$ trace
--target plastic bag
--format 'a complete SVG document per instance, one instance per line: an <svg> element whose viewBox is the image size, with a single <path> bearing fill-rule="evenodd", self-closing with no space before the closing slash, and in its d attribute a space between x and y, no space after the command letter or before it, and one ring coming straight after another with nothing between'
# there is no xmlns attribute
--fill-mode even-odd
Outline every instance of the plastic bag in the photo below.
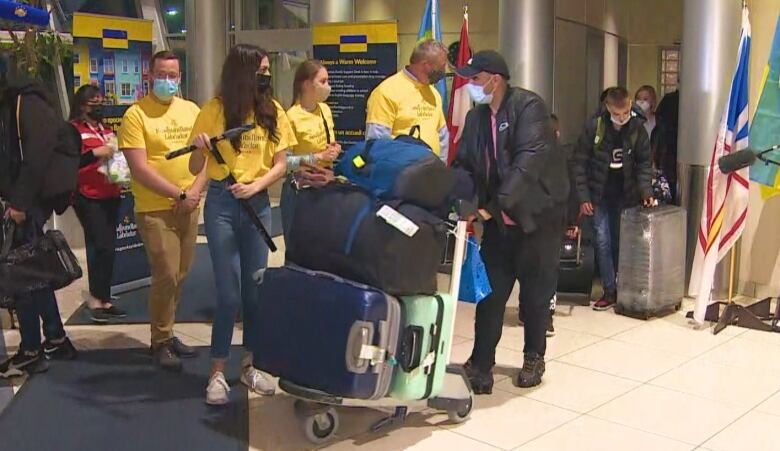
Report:
<svg viewBox="0 0 780 451"><path fill-rule="evenodd" d="M459 299L465 302L477 304L483 300L492 293L492 288L490 284L486 268L479 252L479 247L474 236L469 236L467 243L466 256L462 269L459 293Z"/></svg>

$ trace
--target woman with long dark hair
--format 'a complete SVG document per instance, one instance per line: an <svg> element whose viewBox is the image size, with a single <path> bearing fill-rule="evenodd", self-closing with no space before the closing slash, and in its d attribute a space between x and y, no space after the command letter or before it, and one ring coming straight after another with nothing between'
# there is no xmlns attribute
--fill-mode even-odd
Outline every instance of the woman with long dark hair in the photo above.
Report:
<svg viewBox="0 0 780 451"><path fill-rule="evenodd" d="M239 44L231 49L223 65L219 94L202 108L192 132L191 141L199 147L190 157L190 171L197 175L205 165L210 180L204 213L205 225L217 288L217 303L212 329L211 349L212 367L206 395L207 403L217 405L228 402L230 389L223 375L239 307L243 307L245 347L254 327L253 320L257 306L255 283L252 276L267 265L268 248L239 203L239 199L247 199L267 229L271 229L271 212L267 188L283 176L286 168L286 151L296 143L283 108L273 99L269 61L266 51L253 45ZM252 366L251 353L246 353L240 381L258 394L269 395L274 393L275 385L267 376ZM216 147L227 165L219 165L208 150L209 138L246 124L255 124L254 128L233 140L220 142ZM238 182L231 185L225 181L230 170Z"/></svg>
<svg viewBox="0 0 780 451"><path fill-rule="evenodd" d="M288 177L283 186L280 204L284 237L287 243L294 210L295 198L295 189L293 185L296 172L302 167L330 167L341 151L340 145L336 143L332 113L325 101L330 94L331 88L329 84L327 70L320 61L311 59L300 64L296 71L293 86L293 106L286 112L297 141L287 161Z"/></svg>
<svg viewBox="0 0 780 451"><path fill-rule="evenodd" d="M103 165L117 150L117 142L113 131L102 123L104 97L99 87L92 85L84 85L78 89L73 98L69 120L81 135L82 140L81 159L78 184L78 190L74 203L74 208L84 230L89 280L89 296L87 303L92 320L102 324L113 318L125 317L126 313L111 303L110 289L113 272L115 252L116 224L120 200L120 187L110 182L105 173L100 170Z"/></svg>

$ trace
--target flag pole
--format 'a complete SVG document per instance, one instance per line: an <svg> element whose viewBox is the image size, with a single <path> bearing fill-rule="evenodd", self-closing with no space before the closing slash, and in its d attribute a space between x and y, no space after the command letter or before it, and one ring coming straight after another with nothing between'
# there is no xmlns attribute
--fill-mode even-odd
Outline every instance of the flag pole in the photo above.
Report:
<svg viewBox="0 0 780 451"><path fill-rule="evenodd" d="M436 18L438 14L438 0L432 0L431 3L431 14L432 22L431 27L432 35L432 39L436 40L436 31L437 33L436 24Z"/></svg>
<svg viewBox="0 0 780 451"><path fill-rule="evenodd" d="M732 304L734 295L734 281L736 261L736 248L738 243L735 243L730 252L730 263L729 274L728 297L728 304Z"/></svg>

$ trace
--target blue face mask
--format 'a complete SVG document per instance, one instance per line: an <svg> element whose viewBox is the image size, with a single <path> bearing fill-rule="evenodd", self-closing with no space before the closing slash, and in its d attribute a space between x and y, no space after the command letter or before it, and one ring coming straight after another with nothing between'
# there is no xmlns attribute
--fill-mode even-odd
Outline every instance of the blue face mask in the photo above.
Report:
<svg viewBox="0 0 780 451"><path fill-rule="evenodd" d="M154 79L153 92L156 97L163 101L167 101L171 100L178 91L179 87L179 82L176 80L169 79Z"/></svg>
<svg viewBox="0 0 780 451"><path fill-rule="evenodd" d="M484 86L480 86L473 83L468 83L466 86L468 92L471 98L475 103L480 104L491 104L493 97L493 93L487 94L484 91Z"/></svg>

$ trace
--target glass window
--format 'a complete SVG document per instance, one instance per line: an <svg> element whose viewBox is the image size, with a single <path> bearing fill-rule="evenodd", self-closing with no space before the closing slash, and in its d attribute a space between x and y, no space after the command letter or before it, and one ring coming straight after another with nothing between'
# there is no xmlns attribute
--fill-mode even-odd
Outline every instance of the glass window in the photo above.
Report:
<svg viewBox="0 0 780 451"><path fill-rule="evenodd" d="M104 95L112 101L115 99L112 99L116 96L115 81L113 80L104 80L104 88L105 92Z"/></svg>
<svg viewBox="0 0 780 451"><path fill-rule="evenodd" d="M80 62L80 52L76 52L78 51L74 52L73 52L72 56L73 60L73 64L79 64Z"/></svg>
<svg viewBox="0 0 780 451"><path fill-rule="evenodd" d="M128 64L128 60L125 58L123 58L122 61L122 72L124 73L128 73L129 69Z"/></svg>
<svg viewBox="0 0 780 451"><path fill-rule="evenodd" d="M242 21L241 28L247 30L262 29L286 29L309 28L310 0L242 0L241 5Z"/></svg>
<svg viewBox="0 0 780 451"><path fill-rule="evenodd" d="M130 83L122 83L120 84L121 90L121 95L124 96L130 96L131 94L131 87Z"/></svg>
<svg viewBox="0 0 780 451"><path fill-rule="evenodd" d="M104 58L103 62L104 68L104 74L114 74L115 70L114 65L114 60L111 58Z"/></svg>
<svg viewBox="0 0 780 451"><path fill-rule="evenodd" d="M98 59L96 58L91 58L90 61L90 73L98 73Z"/></svg>
<svg viewBox="0 0 780 451"><path fill-rule="evenodd" d="M678 89L679 76L680 72L680 48L676 46L674 47L661 47L659 54L660 59L659 70L660 90L659 97L663 97L667 93L673 92Z"/></svg>
<svg viewBox="0 0 780 451"><path fill-rule="evenodd" d="M74 86L77 88L81 86L81 77L77 75L75 75L74 78Z"/></svg>
<svg viewBox="0 0 780 451"><path fill-rule="evenodd" d="M161 10L168 34L181 34L186 32L185 19L185 0L161 0L160 3Z"/></svg>

